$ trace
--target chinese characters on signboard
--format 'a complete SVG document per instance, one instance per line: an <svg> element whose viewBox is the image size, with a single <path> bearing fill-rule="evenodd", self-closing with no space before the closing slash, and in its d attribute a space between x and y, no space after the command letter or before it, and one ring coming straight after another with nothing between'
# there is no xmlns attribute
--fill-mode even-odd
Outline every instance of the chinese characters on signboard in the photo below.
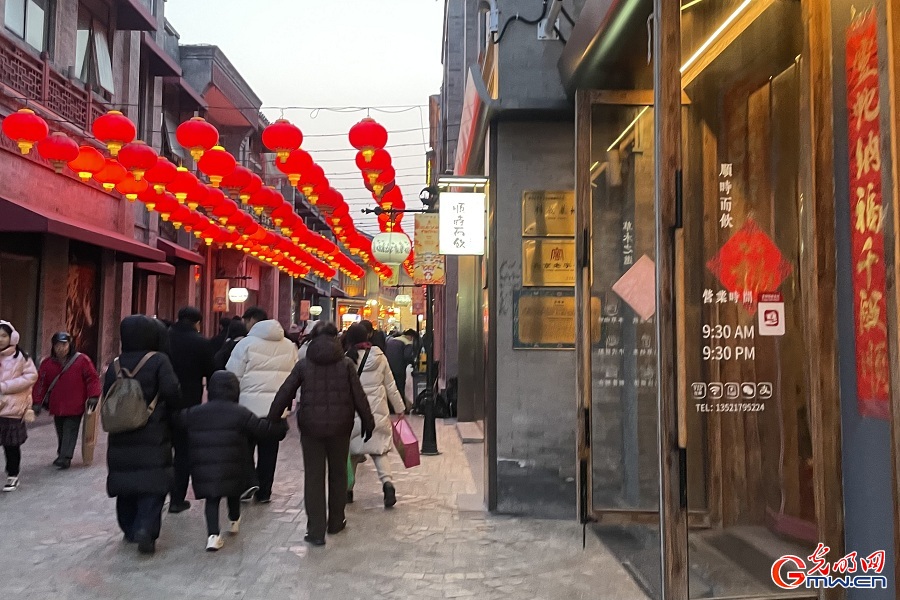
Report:
<svg viewBox="0 0 900 600"><path fill-rule="evenodd" d="M523 237L575 237L575 198L574 191L529 191L523 193Z"/></svg>
<svg viewBox="0 0 900 600"><path fill-rule="evenodd" d="M413 281L415 285L431 284L436 285L444 285L446 281L445 274L445 259L440 253L439 241L440 223L438 215L434 214L416 214L415 219L415 248L414 252L415 258L414 264Z"/></svg>
<svg viewBox="0 0 900 600"><path fill-rule="evenodd" d="M849 124L851 229L851 263L853 280L858 402L861 415L888 419L888 412L890 371L887 328L886 269L884 262L884 248L881 156L880 143L880 111L876 17L874 11L868 11L856 20L847 31L846 52L846 66Z"/></svg>
<svg viewBox="0 0 900 600"><path fill-rule="evenodd" d="M720 215L719 224L721 229L732 229L734 226L734 219L732 214L733 198L731 194L732 190L733 167L733 163L723 163L720 165L719 180L719 209Z"/></svg>
<svg viewBox="0 0 900 600"><path fill-rule="evenodd" d="M440 253L444 255L483 255L485 246L485 195L481 193L453 193L445 192L440 195L440 226L439 241Z"/></svg>
<svg viewBox="0 0 900 600"><path fill-rule="evenodd" d="M622 228L622 261L624 267L629 268L634 264L634 223L629 220L624 220Z"/></svg>
<svg viewBox="0 0 900 600"><path fill-rule="evenodd" d="M561 287L575 286L575 241L570 239L557 239L546 238L523 240L523 285L527 287L534 286Z"/></svg>

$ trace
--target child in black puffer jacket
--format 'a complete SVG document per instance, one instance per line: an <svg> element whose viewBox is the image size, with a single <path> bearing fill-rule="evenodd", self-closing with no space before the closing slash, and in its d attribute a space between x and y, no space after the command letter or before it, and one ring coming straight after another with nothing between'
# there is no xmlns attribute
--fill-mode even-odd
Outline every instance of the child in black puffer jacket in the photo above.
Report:
<svg viewBox="0 0 900 600"><path fill-rule="evenodd" d="M208 403L187 409L179 414L179 426L187 430L191 475L195 497L206 500L205 510L208 530L207 551L216 551L223 547L224 541L220 534L219 509L222 497L227 499L230 534L238 534L240 519L240 497L248 488L250 476L247 466L250 440L283 440L288 430L286 419L275 421L258 418L248 409L238 404L240 385L236 375L226 371L216 371L207 385Z"/></svg>

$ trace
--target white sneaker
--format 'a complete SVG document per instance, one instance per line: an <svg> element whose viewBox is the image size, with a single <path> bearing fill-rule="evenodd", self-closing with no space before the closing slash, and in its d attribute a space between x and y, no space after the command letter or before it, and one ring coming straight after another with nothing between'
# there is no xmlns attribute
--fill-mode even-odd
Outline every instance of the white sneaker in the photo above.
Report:
<svg viewBox="0 0 900 600"><path fill-rule="evenodd" d="M238 534L240 530L240 525L241 519L240 516L237 520L233 521L229 521L229 529L230 533L234 535Z"/></svg>
<svg viewBox="0 0 900 600"><path fill-rule="evenodd" d="M19 477L8 477L5 485L3 488L3 492L10 492L14 491L18 488L19 484Z"/></svg>
<svg viewBox="0 0 900 600"><path fill-rule="evenodd" d="M220 550L224 545L224 541L221 535L210 535L208 538L206 549L209 552L214 552Z"/></svg>

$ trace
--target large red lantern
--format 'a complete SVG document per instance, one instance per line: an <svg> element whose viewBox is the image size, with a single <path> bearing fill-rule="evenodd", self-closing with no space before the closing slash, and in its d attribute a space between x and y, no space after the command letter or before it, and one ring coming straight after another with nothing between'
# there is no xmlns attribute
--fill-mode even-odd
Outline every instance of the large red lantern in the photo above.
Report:
<svg viewBox="0 0 900 600"><path fill-rule="evenodd" d="M226 225L229 217L239 211L238 204L227 198L212 209L212 213L219 221L222 225Z"/></svg>
<svg viewBox="0 0 900 600"><path fill-rule="evenodd" d="M370 161L374 156L376 150L383 149L387 143L388 135L384 127L377 123L374 119L368 117L363 119L351 128L349 134L349 140L352 146L362 153L366 162Z"/></svg>
<svg viewBox="0 0 900 600"><path fill-rule="evenodd" d="M221 187L225 189L231 197L238 198L242 189L249 185L253 174L250 170L238 164L231 173L222 180Z"/></svg>
<svg viewBox="0 0 900 600"><path fill-rule="evenodd" d="M280 171L286 175L292 187L297 187L298 184L304 173L314 165L312 157L307 152L298 149L289 153L285 161L276 161L276 166Z"/></svg>
<svg viewBox="0 0 900 600"><path fill-rule="evenodd" d="M185 228L185 231L190 232L194 217L194 213L184 206L180 206L170 215L170 221L175 229L180 229L184 224Z"/></svg>
<svg viewBox="0 0 900 600"><path fill-rule="evenodd" d="M38 143L37 148L40 156L52 164L56 173L61 173L65 165L78 157L79 153L79 147L77 143L62 132L56 132L43 139Z"/></svg>
<svg viewBox="0 0 900 600"><path fill-rule="evenodd" d="M263 181L259 176L254 173L251 176L250 181L240 192L240 199L242 204L246 205L251 196L263 188Z"/></svg>
<svg viewBox="0 0 900 600"><path fill-rule="evenodd" d="M368 161L363 153L359 152L356 157L356 165L363 173L374 172L378 172L392 165L392 160L390 154L385 150L376 150Z"/></svg>
<svg viewBox="0 0 900 600"><path fill-rule="evenodd" d="M218 188L224 178L232 173L237 165L235 158L221 146L216 146L203 154L198 163L199 170L208 176L211 184L214 188Z"/></svg>
<svg viewBox="0 0 900 600"><path fill-rule="evenodd" d="M158 156L155 150L142 141L138 140L124 146L118 153L118 160L122 166L126 168L134 177L135 181L140 181L144 176L146 172L157 164Z"/></svg>
<svg viewBox="0 0 900 600"><path fill-rule="evenodd" d="M136 128L133 122L119 111L111 110L94 121L92 130L95 137L106 145L109 151L111 156L116 157L120 149L125 145L133 141L136 136Z"/></svg>
<svg viewBox="0 0 900 600"><path fill-rule="evenodd" d="M371 189L375 197L380 199L384 193L395 187L390 184L394 184L396 176L394 169L392 167L388 167L383 170L374 178L369 177L366 187Z"/></svg>
<svg viewBox="0 0 900 600"><path fill-rule="evenodd" d="M326 189L327 180L323 169L315 163L304 172L298 185L301 191L313 205L317 204L318 199L317 188L322 187Z"/></svg>
<svg viewBox="0 0 900 600"><path fill-rule="evenodd" d="M329 207L334 208L344 201L343 196L338 191L331 187L326 188L326 189L319 191L317 204L321 207Z"/></svg>
<svg viewBox="0 0 900 600"><path fill-rule="evenodd" d="M129 174L116 185L114 188L128 200L133 202L137 199L139 195L147 190L149 186L147 180L137 180L134 176Z"/></svg>
<svg viewBox="0 0 900 600"><path fill-rule="evenodd" d="M200 205L208 212L212 212L220 205L229 201L227 197L222 190L215 188L207 187L207 191L208 193Z"/></svg>
<svg viewBox="0 0 900 600"><path fill-rule="evenodd" d="M205 204L209 195L211 189L206 185L195 178L196 183L193 188L188 192L185 202L190 210L197 210L198 207Z"/></svg>
<svg viewBox="0 0 900 600"><path fill-rule="evenodd" d="M180 205L176 199L170 194L165 194L155 203L154 210L160 214L160 218L165 222L169 220L171 214L178 210Z"/></svg>
<svg viewBox="0 0 900 600"><path fill-rule="evenodd" d="M276 153L279 163L286 163L291 152L299 149L303 141L303 135L300 129L295 126L285 119L278 119L276 122L265 128L262 134L262 139L264 146Z"/></svg>
<svg viewBox="0 0 900 600"><path fill-rule="evenodd" d="M104 168L93 175L94 179L101 184L105 191L110 192L122 181L129 175L126 169L114 159L107 159Z"/></svg>
<svg viewBox="0 0 900 600"><path fill-rule="evenodd" d="M381 197L377 200L380 206L385 210L389 210L393 207L395 203L403 203L403 197L401 189L395 186L391 189L382 193ZM399 211L403 208L397 207Z"/></svg>
<svg viewBox="0 0 900 600"><path fill-rule="evenodd" d="M158 157L155 165L146 171L143 178L152 186L156 193L161 194L165 191L167 186L174 180L178 172L176 166L167 159L163 157Z"/></svg>
<svg viewBox="0 0 900 600"><path fill-rule="evenodd" d="M201 117L197 116L179 125L176 131L176 137L179 144L184 148L188 150L195 161L199 161L206 151L210 150L218 144L219 138L219 134L216 128Z"/></svg>
<svg viewBox="0 0 900 600"><path fill-rule="evenodd" d="M27 155L35 144L46 138L49 132L49 128L45 120L29 109L24 108L6 117L2 123L3 133L16 142L22 155Z"/></svg>
<svg viewBox="0 0 900 600"><path fill-rule="evenodd" d="M196 187L198 183L198 179L192 173L182 166L177 168L175 176L169 184L166 189L176 197L178 202L183 204L189 195Z"/></svg>
<svg viewBox="0 0 900 600"><path fill-rule="evenodd" d="M294 208L292 204L285 201L275 208L273 210L270 215L276 227L281 227L283 221L293 214Z"/></svg>

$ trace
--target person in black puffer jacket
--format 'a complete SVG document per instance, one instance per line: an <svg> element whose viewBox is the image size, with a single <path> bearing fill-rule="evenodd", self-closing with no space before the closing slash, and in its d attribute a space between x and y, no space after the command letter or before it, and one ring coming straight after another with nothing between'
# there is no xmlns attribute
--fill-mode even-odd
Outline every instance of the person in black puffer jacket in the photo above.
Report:
<svg viewBox="0 0 900 600"><path fill-rule="evenodd" d="M302 389L297 410L297 417L303 451L305 486L305 503L308 519L306 541L317 546L325 545L326 523L326 505L325 490L326 462L329 487L328 500L327 533L338 534L347 525L344 517L347 498L347 468L350 439L354 424L354 415L359 413L365 442L370 439L375 428L375 423L366 394L361 385L355 363L345 356L337 336L337 328L333 323L319 322L310 334L311 341L305 358L299 361L276 394L268 415L269 420L275 420L290 408L298 390Z"/></svg>
<svg viewBox="0 0 900 600"><path fill-rule="evenodd" d="M200 310L195 307L186 307L179 310L177 322L169 328L169 356L180 383L182 395L180 404L168 407L173 413L202 403L204 378L210 378L214 370L214 354L212 344L199 333L202 316ZM182 432L176 429L173 433L174 461L174 479L170 495L169 513L180 513L190 508L190 502L186 500L189 484L189 458L187 452L187 440Z"/></svg>
<svg viewBox="0 0 900 600"><path fill-rule="evenodd" d="M220 535L219 510L221 499L226 497L231 534L239 533L240 513L240 497L251 481L247 467L250 440L283 440L288 428L285 419L274 421L259 418L244 406L239 405L240 383L234 374L221 370L213 374L207 385L208 403L180 412L176 422L178 428L186 430L194 494L199 499L206 499L206 517L208 533L207 551L215 551L225 545Z"/></svg>
<svg viewBox="0 0 900 600"><path fill-rule="evenodd" d="M117 359L121 367L132 371L149 352L155 352L134 377L140 384L147 404L158 398L157 404L146 425L138 430L108 435L107 463L108 467L107 494L117 499L116 506L118 521L127 542L138 542L140 552L150 554L154 552L161 525L161 512L172 481L172 446L168 406L180 402L180 386L169 358L158 351L161 338L158 325L146 315L135 315L124 318L120 326L122 353ZM116 378L115 365L110 365L105 373L104 384L104 395L108 393Z"/></svg>
<svg viewBox="0 0 900 600"><path fill-rule="evenodd" d="M221 348L214 356L214 365L216 370L225 370L228 362L234 349L238 342L246 337L248 332L247 327L241 319L234 319L229 325L227 333L227 337Z"/></svg>

